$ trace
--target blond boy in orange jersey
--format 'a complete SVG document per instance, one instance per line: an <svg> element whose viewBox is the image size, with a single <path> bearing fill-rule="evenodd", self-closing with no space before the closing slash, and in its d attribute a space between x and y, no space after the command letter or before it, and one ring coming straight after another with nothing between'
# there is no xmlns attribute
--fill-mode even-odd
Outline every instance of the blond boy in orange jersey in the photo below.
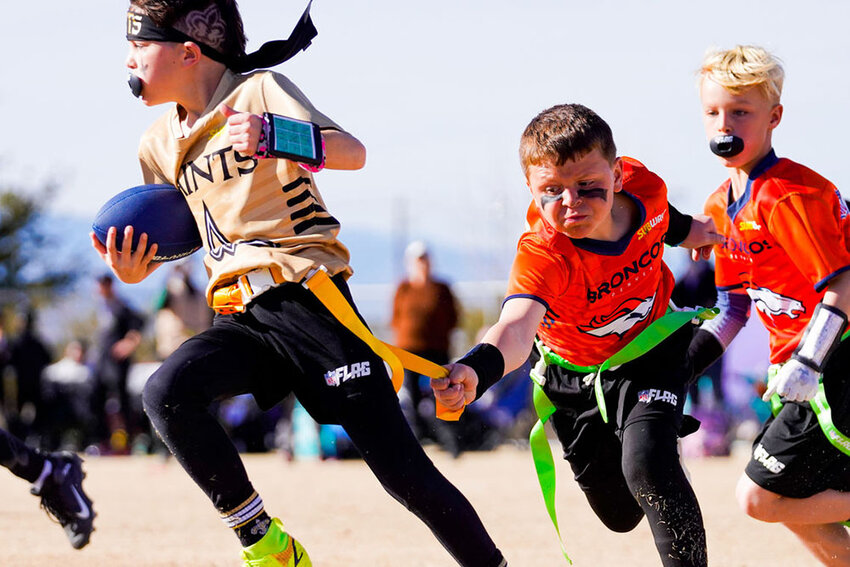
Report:
<svg viewBox="0 0 850 567"><path fill-rule="evenodd" d="M850 212L835 186L816 172L786 158L777 158L771 138L784 113L780 99L785 73L778 60L764 49L750 45L708 53L700 70L700 95L705 129L711 148L730 175L708 199L705 207L724 239L716 249L716 282L721 316L705 324L695 335L690 351L698 371L720 356L749 318L751 301L770 336L771 375L764 400L773 400L774 416L768 419L754 442L752 456L737 486L738 503L747 514L762 521L782 523L793 532L823 565L850 566L850 536L843 524L850 516L850 441L843 434L850 431L850 394L847 377L850 361L850 345L841 341L850 307ZM831 406L831 421L825 407Z"/></svg>

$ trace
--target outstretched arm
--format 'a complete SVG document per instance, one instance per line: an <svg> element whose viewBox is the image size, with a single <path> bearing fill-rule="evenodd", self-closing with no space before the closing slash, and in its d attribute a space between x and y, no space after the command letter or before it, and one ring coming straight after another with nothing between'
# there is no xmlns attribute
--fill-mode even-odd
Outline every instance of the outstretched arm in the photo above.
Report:
<svg viewBox="0 0 850 567"><path fill-rule="evenodd" d="M714 245L723 243L723 236L717 232L712 218L704 214L686 215L680 212L668 202L668 207L670 219L666 242L670 245L692 249L691 256L694 261L701 259L709 259Z"/></svg>
<svg viewBox="0 0 850 567"><path fill-rule="evenodd" d="M722 355L749 319L751 299L746 294L717 290L717 301L715 306L721 311L716 317L703 323L701 327L697 330L689 346L688 353L694 368L694 378L700 375Z"/></svg>
<svg viewBox="0 0 850 567"><path fill-rule="evenodd" d="M498 322L486 332L481 342L457 362L447 367L450 371L448 377L430 380L437 399L449 410L457 410L472 402L505 374L519 367L528 357L536 331L546 311L545 307L537 301L526 298L512 298L505 303Z"/></svg>

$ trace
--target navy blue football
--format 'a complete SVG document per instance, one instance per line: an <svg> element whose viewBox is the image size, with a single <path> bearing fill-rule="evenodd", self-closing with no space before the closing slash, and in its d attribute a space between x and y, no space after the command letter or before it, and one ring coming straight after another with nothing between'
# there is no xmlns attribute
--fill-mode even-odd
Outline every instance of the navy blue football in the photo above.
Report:
<svg viewBox="0 0 850 567"><path fill-rule="evenodd" d="M133 251L137 247L139 234L147 233L149 244L158 243L157 255L153 259L158 262L173 261L190 255L203 245L193 216L181 192L172 185L160 184L147 184L128 189L111 198L96 214L92 228L99 241L105 243L107 231L112 225L118 228L116 241L118 248L122 246L124 228L128 225L134 226Z"/></svg>

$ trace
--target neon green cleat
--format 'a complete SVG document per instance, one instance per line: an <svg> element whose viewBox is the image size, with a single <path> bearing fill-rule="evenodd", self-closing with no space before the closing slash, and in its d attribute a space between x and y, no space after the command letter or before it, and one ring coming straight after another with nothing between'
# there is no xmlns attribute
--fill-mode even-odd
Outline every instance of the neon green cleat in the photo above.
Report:
<svg viewBox="0 0 850 567"><path fill-rule="evenodd" d="M257 543L242 549L242 557L245 567L312 567L312 563L303 546L284 531L282 521L274 517L267 533Z"/></svg>

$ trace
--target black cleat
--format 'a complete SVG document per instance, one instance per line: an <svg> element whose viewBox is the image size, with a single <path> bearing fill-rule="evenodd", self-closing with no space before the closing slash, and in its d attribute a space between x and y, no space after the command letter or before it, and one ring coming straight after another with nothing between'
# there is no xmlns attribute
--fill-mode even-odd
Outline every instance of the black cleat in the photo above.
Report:
<svg viewBox="0 0 850 567"><path fill-rule="evenodd" d="M52 472L44 481L40 490L31 489L32 494L41 497L41 505L49 515L54 518L62 525L73 548L80 549L88 544L93 529L93 522L95 515L91 501L82 489L82 481L85 476L81 468L82 461L78 456L70 452L60 452L47 455L52 465Z"/></svg>

